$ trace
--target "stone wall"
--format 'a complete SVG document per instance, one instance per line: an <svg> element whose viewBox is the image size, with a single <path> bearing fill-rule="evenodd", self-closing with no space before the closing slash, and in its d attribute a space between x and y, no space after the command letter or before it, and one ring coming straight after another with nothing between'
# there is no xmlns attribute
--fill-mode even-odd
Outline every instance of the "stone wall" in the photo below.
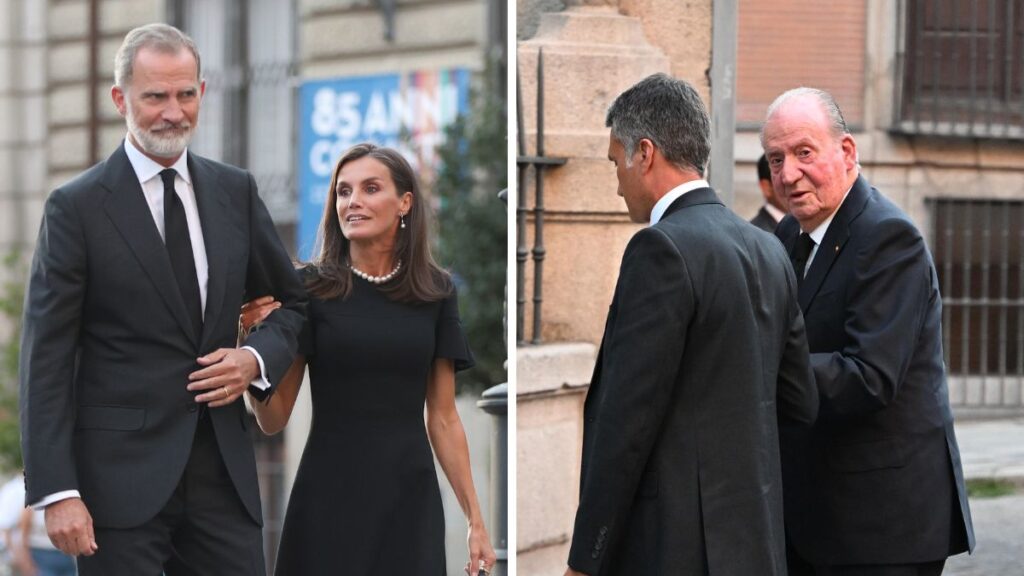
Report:
<svg viewBox="0 0 1024 576"><path fill-rule="evenodd" d="M456 67L466 67L477 70L483 67L483 50L486 44L487 4L484 0L405 0L398 2L394 20L394 41L385 40L385 21L378 8L378 3L367 0L299 0L299 10L301 75L306 78L361 75Z"/></svg>
<svg viewBox="0 0 1024 576"><path fill-rule="evenodd" d="M3 177L0 181L0 255L6 256L14 251L24 251L36 234L41 211L41 202L46 190L47 153L46 148L47 100L47 42L44 4L29 0L8 0L0 3L0 173ZM0 278L6 280L10 277L6 267L0 267Z"/></svg>

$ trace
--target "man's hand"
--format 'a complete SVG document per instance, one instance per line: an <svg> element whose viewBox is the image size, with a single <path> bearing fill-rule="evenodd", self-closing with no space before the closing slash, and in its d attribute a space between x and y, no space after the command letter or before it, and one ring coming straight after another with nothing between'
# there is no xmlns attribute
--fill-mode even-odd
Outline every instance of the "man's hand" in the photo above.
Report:
<svg viewBox="0 0 1024 576"><path fill-rule="evenodd" d="M232 403L240 397L259 374L259 366L254 354L249 350L229 348L221 348L205 356L198 358L198 363L204 368L189 374L190 384L186 387L190 391L202 392L194 398L196 402L206 402L210 408L221 407Z"/></svg>
<svg viewBox="0 0 1024 576"><path fill-rule="evenodd" d="M79 498L70 498L48 505L45 509L45 522L48 535L52 543L61 551L71 556L85 555L92 556L98 549L95 539L92 519L83 501Z"/></svg>

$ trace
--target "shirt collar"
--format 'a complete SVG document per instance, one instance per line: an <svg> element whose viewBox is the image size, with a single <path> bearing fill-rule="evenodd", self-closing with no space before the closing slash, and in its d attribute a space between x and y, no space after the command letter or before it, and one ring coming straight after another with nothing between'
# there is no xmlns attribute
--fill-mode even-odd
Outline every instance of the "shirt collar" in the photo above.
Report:
<svg viewBox="0 0 1024 576"><path fill-rule="evenodd" d="M809 233L809 235L816 245L820 245L826 233L828 228L852 189L851 185L851 189L847 191L839 205L827 219L815 229Z"/></svg>
<svg viewBox="0 0 1024 576"><path fill-rule="evenodd" d="M681 196L690 191L702 188L709 188L710 186L706 180L700 179L686 182L672 189L659 199L652 210L650 223L651 227L660 221L671 204Z"/></svg>
<svg viewBox="0 0 1024 576"><path fill-rule="evenodd" d="M142 153L132 142L130 138L126 136L124 141L126 154L133 169L140 183L144 183L157 176L165 167L156 162ZM170 168L176 170L179 176L185 180L191 186L191 181L187 163L187 149L182 153L174 164Z"/></svg>
<svg viewBox="0 0 1024 576"><path fill-rule="evenodd" d="M780 222L786 213L773 205L769 203L765 203L764 208L775 221L776 223Z"/></svg>

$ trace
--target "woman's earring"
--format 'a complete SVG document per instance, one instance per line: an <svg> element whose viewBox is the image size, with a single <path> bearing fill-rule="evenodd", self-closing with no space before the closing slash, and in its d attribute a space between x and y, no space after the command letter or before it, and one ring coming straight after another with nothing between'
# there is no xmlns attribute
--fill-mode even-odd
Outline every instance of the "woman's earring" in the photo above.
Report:
<svg viewBox="0 0 1024 576"><path fill-rule="evenodd" d="M406 228L405 220L404 219L405 214L400 214L400 226L402 229Z"/></svg>

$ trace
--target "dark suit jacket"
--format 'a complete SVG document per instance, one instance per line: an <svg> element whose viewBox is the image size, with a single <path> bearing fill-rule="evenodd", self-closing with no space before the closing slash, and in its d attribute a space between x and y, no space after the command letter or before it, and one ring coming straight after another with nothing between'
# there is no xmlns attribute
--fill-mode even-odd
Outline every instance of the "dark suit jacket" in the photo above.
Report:
<svg viewBox="0 0 1024 576"><path fill-rule="evenodd" d="M202 339L196 342L167 252L122 144L109 158L53 192L47 200L33 261L26 303L20 363L22 433L28 503L63 490L78 489L98 526L118 528L135 527L153 517L165 504L178 483L189 456L199 412L187 385L187 375L198 367L195 359L216 349L235 346L239 306L245 298L273 293L283 304L247 342L262 354L271 384L279 381L292 361L305 313L306 297L250 175L245 171L189 154L188 161L208 256L209 278ZM261 525L262 518L254 457L242 401L209 411L217 440L229 474L249 514Z"/></svg>
<svg viewBox="0 0 1024 576"><path fill-rule="evenodd" d="M630 240L624 255L597 363L586 401L580 499L569 562L573 568L592 575L730 574L739 576L785 574L785 559L777 417L781 414L812 422L818 402L809 369L803 323L796 300L795 279L780 242L731 213L708 187L689 192L674 202L658 225L641 230Z"/></svg>
<svg viewBox="0 0 1024 576"><path fill-rule="evenodd" d="M750 221L750 223L767 232L772 233L776 228L778 223L763 205L756 215Z"/></svg>
<svg viewBox="0 0 1024 576"><path fill-rule="evenodd" d="M921 234L903 212L859 177L830 225L800 289L799 300L804 314L813 368L821 400L819 420L810 432L783 430L784 478L787 529L792 543L804 558L819 565L919 563L943 558L973 546L974 539L948 397L941 340L941 303L935 267ZM790 251L800 230L793 216L787 216L776 232Z"/></svg>

